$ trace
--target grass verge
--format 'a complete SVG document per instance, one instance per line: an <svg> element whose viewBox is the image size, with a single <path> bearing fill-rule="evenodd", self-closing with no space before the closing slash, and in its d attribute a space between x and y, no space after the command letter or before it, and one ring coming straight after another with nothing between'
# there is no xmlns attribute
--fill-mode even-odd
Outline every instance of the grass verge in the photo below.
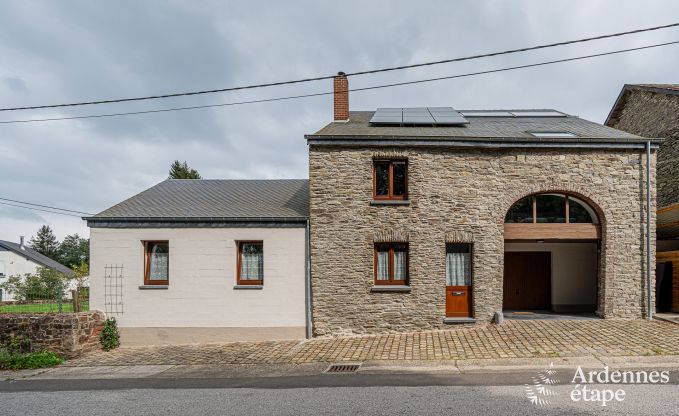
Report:
<svg viewBox="0 0 679 416"><path fill-rule="evenodd" d="M4 349L0 349L0 370L11 370L30 369L45 368L54 366L63 363L63 358L56 353L45 351L26 353L11 353Z"/></svg>
<svg viewBox="0 0 679 416"><path fill-rule="evenodd" d="M0 306L0 313L54 313L58 312L58 303L36 303L34 304L12 304ZM62 305L62 312L69 313L73 311L73 304L69 302L64 302ZM89 303L85 301L82 305L82 311L89 311Z"/></svg>

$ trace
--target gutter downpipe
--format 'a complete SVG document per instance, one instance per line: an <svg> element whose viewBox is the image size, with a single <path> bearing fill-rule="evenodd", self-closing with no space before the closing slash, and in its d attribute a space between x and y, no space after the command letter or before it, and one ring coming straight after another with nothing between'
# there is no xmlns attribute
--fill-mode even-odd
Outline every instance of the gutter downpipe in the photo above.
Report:
<svg viewBox="0 0 679 416"><path fill-rule="evenodd" d="M646 269L647 279L647 292L648 320L652 320L653 315L652 306L652 297L651 260L651 200L651 181L650 177L651 171L651 142L647 140L646 145L646 259L647 265Z"/></svg>
<svg viewBox="0 0 679 416"><path fill-rule="evenodd" d="M311 339L313 335L312 304L311 301L311 265L310 254L311 250L310 243L310 221L308 218L306 222L305 239L305 307L306 329L306 338Z"/></svg>

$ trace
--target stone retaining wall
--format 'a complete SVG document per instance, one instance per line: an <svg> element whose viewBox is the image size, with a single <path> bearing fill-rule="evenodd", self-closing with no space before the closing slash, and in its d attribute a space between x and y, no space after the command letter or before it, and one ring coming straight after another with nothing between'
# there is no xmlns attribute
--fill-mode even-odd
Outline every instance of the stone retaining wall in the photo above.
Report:
<svg viewBox="0 0 679 416"><path fill-rule="evenodd" d="M89 311L91 312L69 313L0 313L0 345L8 343L12 338L24 341L30 341L27 346L30 351L37 351L46 350L56 352L67 358L71 358L86 352L100 348L99 335L102 329L105 318L104 313L100 311Z"/></svg>

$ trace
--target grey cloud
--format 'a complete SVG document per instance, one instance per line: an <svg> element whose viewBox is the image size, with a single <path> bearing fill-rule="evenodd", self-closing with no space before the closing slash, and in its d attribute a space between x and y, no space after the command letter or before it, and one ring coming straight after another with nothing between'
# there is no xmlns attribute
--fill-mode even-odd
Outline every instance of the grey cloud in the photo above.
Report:
<svg viewBox="0 0 679 416"><path fill-rule="evenodd" d="M647 2L641 14L636 1L618 1L614 9L607 1L564 2L507 1L344 1L340 3L313 1L284 2L242 1L121 1L105 3L82 0L66 4L44 1L4 3L0 21L0 107L154 94L266 82L426 61L524 46L666 23L673 1ZM0 126L0 196L92 212L97 212L164 179L172 159L186 160L207 178L270 178L307 176L307 149L302 135L316 131L332 118L331 97L138 116ZM625 82L674 82L679 55L671 48L507 73L351 94L352 109L369 109L389 105L451 105L457 108L552 107L602 123L621 87ZM677 29L634 37L518 55L350 79L355 87L461 73L670 40L677 36ZM0 120L89 114L220 103L331 90L331 82L320 82L303 85L148 102L0 114ZM44 221L53 226L59 236L74 232L88 235L84 223L77 218L45 214L19 218L17 213L0 209L0 238L16 239L19 234L31 235Z"/></svg>

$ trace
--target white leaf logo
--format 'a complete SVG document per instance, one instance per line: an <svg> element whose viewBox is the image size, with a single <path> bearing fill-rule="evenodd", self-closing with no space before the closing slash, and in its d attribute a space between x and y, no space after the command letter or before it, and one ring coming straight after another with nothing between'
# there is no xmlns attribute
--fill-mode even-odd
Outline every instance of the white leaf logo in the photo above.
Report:
<svg viewBox="0 0 679 416"><path fill-rule="evenodd" d="M540 372L535 376L531 378L532 384L525 384L526 397L528 398L531 404L538 406L544 406L550 403L547 397L552 397L557 395L556 391L552 390L547 386L556 385L559 381L556 377L556 372L553 368L553 363L550 363L550 368L544 371Z"/></svg>

